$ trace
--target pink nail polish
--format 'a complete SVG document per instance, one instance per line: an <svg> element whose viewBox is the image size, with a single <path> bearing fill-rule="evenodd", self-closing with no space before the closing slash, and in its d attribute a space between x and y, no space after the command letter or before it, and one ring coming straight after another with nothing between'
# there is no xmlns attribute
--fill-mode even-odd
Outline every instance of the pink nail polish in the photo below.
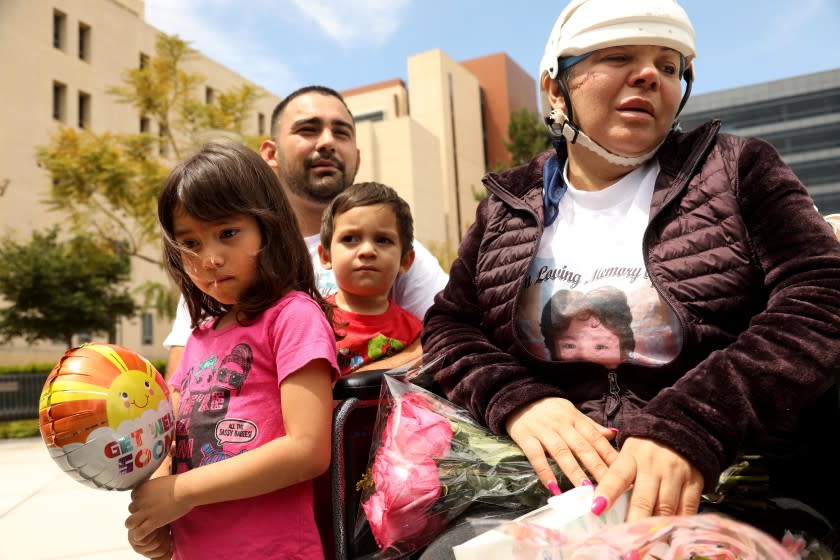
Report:
<svg viewBox="0 0 840 560"><path fill-rule="evenodd" d="M624 555L623 560L640 560L640 556L638 551L634 550L629 552L628 552Z"/></svg>
<svg viewBox="0 0 840 560"><path fill-rule="evenodd" d="M603 496L599 496L594 499L591 508L591 512L596 515L601 515L607 506L607 499Z"/></svg>
<svg viewBox="0 0 840 560"><path fill-rule="evenodd" d="M615 434L617 434L621 431L619 429L614 427L610 427L609 430Z"/></svg>
<svg viewBox="0 0 840 560"><path fill-rule="evenodd" d="M580 486L585 486L589 487L593 486L593 483L588 479L582 479L580 483Z"/></svg>
<svg viewBox="0 0 840 560"><path fill-rule="evenodd" d="M552 494L552 495L556 496L561 494L562 492L556 482L552 480L547 483L547 487Z"/></svg>

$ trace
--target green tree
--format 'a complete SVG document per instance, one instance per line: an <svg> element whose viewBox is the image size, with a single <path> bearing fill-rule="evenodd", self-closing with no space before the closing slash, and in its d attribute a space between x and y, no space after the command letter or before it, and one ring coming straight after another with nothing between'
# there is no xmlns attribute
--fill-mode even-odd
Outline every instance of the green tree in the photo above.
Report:
<svg viewBox="0 0 840 560"><path fill-rule="evenodd" d="M155 205L156 195L174 160L179 160L210 139L223 137L240 141L256 149L260 139L243 135L243 126L259 97L257 89L249 85L218 92L211 104L195 92L204 79L200 74L186 72L183 65L196 55L187 42L174 35L159 34L154 54L141 68L130 68L123 73L123 83L108 90L120 101L136 108L140 116L156 123L159 134L122 134L62 128L51 137L49 144L37 148L36 161L49 173L52 183L46 202L49 208L67 215L69 224L77 234L101 238L112 246L118 246L131 257L161 265ZM137 289L145 307L155 307L162 315L173 317L177 296L171 288L157 283L148 283Z"/></svg>
<svg viewBox="0 0 840 560"><path fill-rule="evenodd" d="M183 64L196 56L195 51L189 47L189 43L174 35L159 34L156 43L156 54L141 68L131 68L123 74L123 85L110 88L109 92L117 96L120 101L135 106L141 115L154 119L165 144L164 151L171 149L174 159L182 159L186 149L193 148L205 142L209 135L214 133L226 135L251 145L243 131L243 125L260 96L256 88L247 84L217 93L211 103L195 95L195 89L205 79L201 74L185 72Z"/></svg>
<svg viewBox="0 0 840 560"><path fill-rule="evenodd" d="M109 88L109 93L117 96L120 101L135 106L141 116L152 119L157 123L160 137L164 143L163 149L171 148L176 159L181 159L181 141L176 128L190 119L184 114L186 105L193 96L193 91L202 82L202 75L195 73L187 73L183 68L183 64L195 55L187 42L174 35L159 34L156 39L155 56L150 58L141 68L131 68L124 72L122 85Z"/></svg>
<svg viewBox="0 0 840 560"><path fill-rule="evenodd" d="M156 212L156 195L167 173L166 165L154 156L157 150L157 141L151 135L120 135L108 133L96 134L89 131L62 128L54 134L50 145L38 148L37 157L40 166L52 176L51 193L45 202L49 209L65 214L68 218L67 222L77 233L92 235L119 246L129 255L152 263L161 264L158 247L159 236Z"/></svg>
<svg viewBox="0 0 840 560"><path fill-rule="evenodd" d="M15 337L24 337L28 342L62 339L69 349L73 335L80 332L113 333L117 319L133 315L135 308L133 300L124 283L130 278L130 257L106 243L96 242L89 237L77 235L66 241L59 241L57 227L43 233L34 232L30 242L22 244L7 237L0 243L0 295L8 305L0 310L0 339L6 341Z"/></svg>
<svg viewBox="0 0 840 560"><path fill-rule="evenodd" d="M501 172L512 167L529 162L533 157L551 147L550 137L540 115L524 107L515 112L511 113L508 126L508 135L509 141L505 142L505 147L510 156L510 161L497 163L492 170L496 172ZM473 197L477 200L481 200L487 197L489 193L484 189L479 190L473 189Z"/></svg>
<svg viewBox="0 0 840 560"><path fill-rule="evenodd" d="M508 136L510 140L504 145L512 158L506 167L511 167L527 163L535 156L550 147L550 138L540 115L524 107L510 115L508 127Z"/></svg>
<svg viewBox="0 0 840 560"><path fill-rule="evenodd" d="M244 84L227 92L223 92L216 95L212 104L207 104L191 98L185 103L184 110L186 130L193 145L201 145L207 140L215 136L226 136L231 139L237 140L257 151L263 138L259 137L246 135L244 131L244 124L253 109L254 104L259 98L259 94L256 88L248 84Z"/></svg>

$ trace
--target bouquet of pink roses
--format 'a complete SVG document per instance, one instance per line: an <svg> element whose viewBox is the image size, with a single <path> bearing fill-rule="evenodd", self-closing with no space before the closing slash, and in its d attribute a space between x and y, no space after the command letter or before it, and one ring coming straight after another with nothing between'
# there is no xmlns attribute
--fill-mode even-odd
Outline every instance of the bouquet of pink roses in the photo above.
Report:
<svg viewBox="0 0 840 560"><path fill-rule="evenodd" d="M521 450L512 440L494 435L478 423L464 410L416 385L385 376L367 474L359 484L363 491L361 500L367 523L384 559L396 558L410 553L427 544L445 529L449 522L475 502L491 503L510 508L544 506L549 495ZM361 527L357 521L357 535Z"/></svg>

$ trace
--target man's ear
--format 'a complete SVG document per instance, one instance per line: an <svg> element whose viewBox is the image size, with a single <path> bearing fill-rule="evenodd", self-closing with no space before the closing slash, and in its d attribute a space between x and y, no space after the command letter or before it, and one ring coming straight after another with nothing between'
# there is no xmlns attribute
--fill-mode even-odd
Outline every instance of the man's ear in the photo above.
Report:
<svg viewBox="0 0 840 560"><path fill-rule="evenodd" d="M332 268L330 257L328 250L323 247L320 243L318 246L318 252L321 264L327 270L331 270Z"/></svg>
<svg viewBox="0 0 840 560"><path fill-rule="evenodd" d="M266 161L269 165L271 167L276 170L278 166L276 159L276 145L272 140L266 139L261 143L260 147L259 152L264 161Z"/></svg>
<svg viewBox="0 0 840 560"><path fill-rule="evenodd" d="M405 273L409 270L413 263L415 259L415 253L414 249L411 249L402 257L400 265L399 274Z"/></svg>

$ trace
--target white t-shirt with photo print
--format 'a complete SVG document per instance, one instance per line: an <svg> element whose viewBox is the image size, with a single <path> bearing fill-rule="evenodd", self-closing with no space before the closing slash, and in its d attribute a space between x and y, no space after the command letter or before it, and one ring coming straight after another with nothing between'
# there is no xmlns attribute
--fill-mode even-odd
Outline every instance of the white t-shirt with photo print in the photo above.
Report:
<svg viewBox="0 0 840 560"><path fill-rule="evenodd" d="M676 317L648 278L642 252L643 234L648 223L651 199L660 164L651 161L633 171L605 189L594 191L577 190L568 180L566 167L562 176L568 187L559 204L557 218L544 232L524 285L517 318L517 326L520 338L531 353L542 359L591 361L612 368L623 362L657 365L669 362L677 355L682 343ZM546 314L546 329L540 328L547 303L555 312Z"/></svg>

